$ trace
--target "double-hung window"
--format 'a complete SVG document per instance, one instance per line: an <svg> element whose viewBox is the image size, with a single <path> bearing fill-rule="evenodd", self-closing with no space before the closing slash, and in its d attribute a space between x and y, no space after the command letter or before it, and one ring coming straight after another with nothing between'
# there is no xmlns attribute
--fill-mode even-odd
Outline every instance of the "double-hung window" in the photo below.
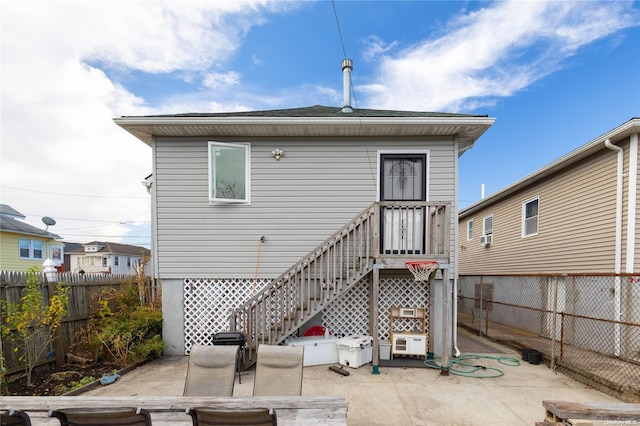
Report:
<svg viewBox="0 0 640 426"><path fill-rule="evenodd" d="M483 220L483 236L492 235L493 233L493 215L492 215L485 217Z"/></svg>
<svg viewBox="0 0 640 426"><path fill-rule="evenodd" d="M473 220L469 220L467 223L467 240L472 240L473 238Z"/></svg>
<svg viewBox="0 0 640 426"><path fill-rule="evenodd" d="M539 215L538 211L539 205L539 198L535 197L524 202L522 206L522 234L523 238L526 237L536 235L538 234L538 225Z"/></svg>
<svg viewBox="0 0 640 426"><path fill-rule="evenodd" d="M36 240L23 238L19 238L19 255L20 259L41 260L45 257L43 255L44 251L44 242L40 240Z"/></svg>
<svg viewBox="0 0 640 426"><path fill-rule="evenodd" d="M250 184L251 180L250 167L250 144L240 144L216 142L209 141L209 200L211 204L228 203L250 204Z"/></svg>

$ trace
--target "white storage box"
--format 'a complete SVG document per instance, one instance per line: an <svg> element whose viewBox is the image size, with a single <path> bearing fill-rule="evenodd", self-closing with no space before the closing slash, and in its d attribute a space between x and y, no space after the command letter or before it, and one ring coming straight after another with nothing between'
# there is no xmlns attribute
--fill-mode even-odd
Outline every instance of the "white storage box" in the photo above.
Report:
<svg viewBox="0 0 640 426"><path fill-rule="evenodd" d="M339 362L339 357L337 345L338 337L332 336L308 336L306 337L290 338L285 340L285 345L294 346L304 346L303 366L310 366L326 364L335 364Z"/></svg>
<svg viewBox="0 0 640 426"><path fill-rule="evenodd" d="M372 361L372 336L346 336L343 338L338 340L337 345L339 356L339 364L353 368L357 368L364 364Z"/></svg>

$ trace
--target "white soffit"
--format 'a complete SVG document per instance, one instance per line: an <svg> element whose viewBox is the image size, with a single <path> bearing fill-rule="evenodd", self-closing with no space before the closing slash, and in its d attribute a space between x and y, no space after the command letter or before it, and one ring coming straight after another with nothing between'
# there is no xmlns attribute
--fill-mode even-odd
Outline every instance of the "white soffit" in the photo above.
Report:
<svg viewBox="0 0 640 426"><path fill-rule="evenodd" d="M449 136L457 135L463 151L471 147L476 140L494 123L495 119L486 117L457 117L453 118L433 117L383 117L379 118L365 117L326 118L321 117L288 118L272 117L124 117L114 119L115 123L150 146L154 136L199 137L222 136L257 137L347 137L366 136L370 137Z"/></svg>

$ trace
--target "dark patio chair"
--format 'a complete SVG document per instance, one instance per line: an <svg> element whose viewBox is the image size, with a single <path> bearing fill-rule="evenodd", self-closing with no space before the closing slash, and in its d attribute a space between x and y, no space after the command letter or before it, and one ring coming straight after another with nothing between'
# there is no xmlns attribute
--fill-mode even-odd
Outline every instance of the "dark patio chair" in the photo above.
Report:
<svg viewBox="0 0 640 426"><path fill-rule="evenodd" d="M49 417L54 417L58 419L62 426L152 426L151 417L147 410L139 408L117 408L113 409L105 408L97 408L93 409L87 408L81 409L67 409L53 410L49 411Z"/></svg>
<svg viewBox="0 0 640 426"><path fill-rule="evenodd" d="M31 426L31 422L29 416L24 412L19 410L12 409L0 412L0 426Z"/></svg>
<svg viewBox="0 0 640 426"><path fill-rule="evenodd" d="M277 426L277 416L274 409L264 408L250 408L224 409L202 408L193 408L185 410L192 418L193 426L250 426Z"/></svg>

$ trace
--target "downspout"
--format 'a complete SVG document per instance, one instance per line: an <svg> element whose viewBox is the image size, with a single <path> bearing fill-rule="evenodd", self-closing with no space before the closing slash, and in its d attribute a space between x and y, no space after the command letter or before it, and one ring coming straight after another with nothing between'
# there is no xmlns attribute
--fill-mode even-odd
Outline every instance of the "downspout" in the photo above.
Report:
<svg viewBox="0 0 640 426"><path fill-rule="evenodd" d="M151 195L151 238L152 262L153 266L152 271L152 277L157 280L160 280L159 271L159 258L158 254L159 250L158 245L158 227L157 204L157 186L154 181L157 177L157 164L156 160L157 152L156 137L153 135L152 142L152 163L153 179L150 193Z"/></svg>
<svg viewBox="0 0 640 426"><path fill-rule="evenodd" d="M637 133L630 135L628 183L628 197L627 218L635 218L637 213L638 170L638 144L639 136ZM635 256L636 220L627 220L627 248L625 273L634 273Z"/></svg>
<svg viewBox="0 0 640 426"><path fill-rule="evenodd" d="M636 260L636 237L637 227L636 220L631 219L637 217L638 201L637 197L638 189L638 150L639 134L635 133L630 136L630 144L628 152L628 177L627 181L628 189L627 196L628 200L626 217L630 218L627 222L626 264L625 268L625 272L630 274L632 273L637 275L638 273L634 268ZM626 318L640 318L640 304L630 299L626 304L627 314Z"/></svg>
<svg viewBox="0 0 640 426"><path fill-rule="evenodd" d="M458 347L457 320L457 312L458 300L457 296L458 292L458 280L459 250L458 252L459 242L459 222L457 198L458 196L458 154L459 148L457 134L454 138L454 155L456 159L454 172L455 180L454 185L455 189L454 206L453 211L455 212L454 229L454 233L455 249L454 247L455 258L453 272L452 309L452 323L453 345L454 357L460 357L461 353Z"/></svg>
<svg viewBox="0 0 640 426"><path fill-rule="evenodd" d="M624 150L620 147L611 143L610 139L606 139L604 143L607 148L617 152L617 174L616 197L615 230L614 272L616 274L614 286L614 320L616 321L614 329L614 355L619 358L621 349L621 329L620 325L621 317L621 278L619 274L621 273L621 255L622 233L622 209L624 161Z"/></svg>

